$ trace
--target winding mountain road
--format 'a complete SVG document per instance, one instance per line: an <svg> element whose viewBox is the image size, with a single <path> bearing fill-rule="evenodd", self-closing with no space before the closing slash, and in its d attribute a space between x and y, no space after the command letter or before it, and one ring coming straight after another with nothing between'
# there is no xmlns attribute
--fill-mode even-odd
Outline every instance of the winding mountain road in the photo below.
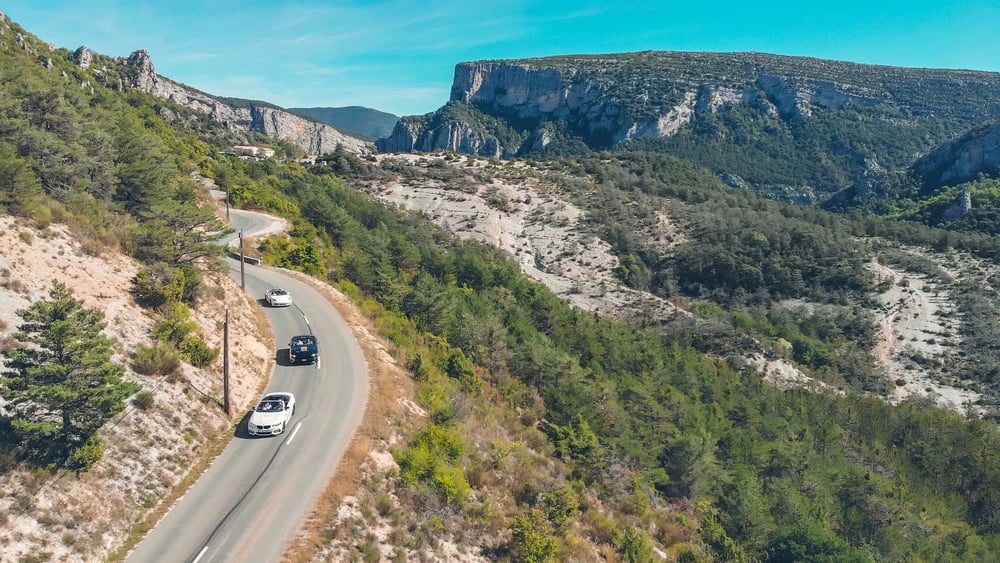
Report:
<svg viewBox="0 0 1000 563"><path fill-rule="evenodd" d="M247 264L242 269L247 293L257 296L271 323L278 348L275 352L276 365L267 391L290 391L296 395L297 408L285 434L272 438L251 438L246 431L246 416L241 417L232 441L196 483L127 557L131 563L279 561L286 547L315 506L318 497L332 479L337 466L362 418L368 396L369 386L362 352L351 331L336 309L317 290L301 280L269 268ZM315 333L320 343L320 361L315 365L290 366L287 362L287 343L292 335ZM250 236L267 232L272 222L264 215L231 209L232 226ZM293 307L267 308L261 296L270 287L281 287L293 294ZM241 280L241 265L237 259L228 259L232 277ZM229 334L231 340L240 338L239 334Z"/></svg>

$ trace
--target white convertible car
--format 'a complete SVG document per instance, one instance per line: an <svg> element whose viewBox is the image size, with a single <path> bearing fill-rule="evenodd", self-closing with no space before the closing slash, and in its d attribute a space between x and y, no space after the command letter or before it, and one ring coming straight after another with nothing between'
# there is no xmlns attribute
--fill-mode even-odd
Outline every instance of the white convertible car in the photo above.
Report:
<svg viewBox="0 0 1000 563"><path fill-rule="evenodd" d="M268 305L272 307L292 306L292 297L286 290L278 288L273 288L266 291L264 297Z"/></svg>
<svg viewBox="0 0 1000 563"><path fill-rule="evenodd" d="M248 433L253 436L262 435L270 436L282 434L295 411L295 399L293 394L288 392L272 392L264 395L253 410L248 422Z"/></svg>

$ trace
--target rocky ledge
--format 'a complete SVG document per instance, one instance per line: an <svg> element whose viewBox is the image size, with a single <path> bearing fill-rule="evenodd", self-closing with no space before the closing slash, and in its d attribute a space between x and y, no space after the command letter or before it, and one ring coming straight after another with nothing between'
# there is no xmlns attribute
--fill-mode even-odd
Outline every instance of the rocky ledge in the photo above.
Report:
<svg viewBox="0 0 1000 563"><path fill-rule="evenodd" d="M218 98L157 74L148 52L144 50L135 51L127 58L115 58L116 67L93 68L93 53L85 47L81 47L74 53L78 67L85 69L89 67L110 86L119 89L133 89L147 93L207 115L234 131L248 131L287 141L302 148L308 155L315 156L333 152L338 146L357 154L370 154L375 149L371 143L344 133L331 126L301 117L274 106L249 101L246 107L236 107Z"/></svg>

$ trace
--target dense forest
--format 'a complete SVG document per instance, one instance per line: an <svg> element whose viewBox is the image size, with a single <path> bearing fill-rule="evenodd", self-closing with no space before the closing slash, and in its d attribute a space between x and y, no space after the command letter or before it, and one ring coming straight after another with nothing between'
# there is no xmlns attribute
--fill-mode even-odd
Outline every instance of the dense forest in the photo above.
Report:
<svg viewBox="0 0 1000 563"><path fill-rule="evenodd" d="M245 188L238 200L256 206L275 199L272 187L282 186L308 221L290 241L265 244L265 259L281 266L311 270L323 256L328 277L378 304L379 323L408 359L435 424L398 456L404 486L429 489L453 501L454 527L471 526L465 505L482 452L468 451L461 439L484 409L521 412L510 431L527 443L536 430L544 434L552 453L566 465L565 483L544 478L518 486L511 509L546 515L531 528L552 540L552 549L570 549L574 542L560 523L565 506L550 506L573 489L577 510L588 496L620 511L614 535L633 538L619 553L665 539L648 531L680 533L686 544L674 546L679 557L787 561L807 554L845 560L920 558L976 558L995 549L992 529L983 526L992 510L990 445L996 438L993 423L934 408L920 399L895 407L862 395L864 384L844 396L778 390L762 382L760 375L718 359L719 346L740 341L734 330L727 338L695 330L655 331L620 325L571 308L543 288L519 275L509 257L477 243L456 241L414 215L392 211L350 189L344 182L385 171L349 154L332 155L339 177L324 169L286 171L283 181L237 162L242 171L225 171ZM805 285L774 288L779 295L809 294L835 303L864 293L859 258L845 261L841 274L821 266L833 256L848 257L856 251L835 215L819 226L795 215L809 213L726 190L722 197L749 204L742 212L772 238L813 236L818 251L801 253L791 245L773 258L796 266ZM851 320L849 312L796 320L779 309L755 308L760 299L745 291L743 298L718 301L729 310L739 304L745 324L790 337L805 363L856 382L865 362L835 353L837 340L870 338L872 328L863 317ZM960 514L967 544L947 547L926 526L932 498L942 499L933 519ZM663 520L681 498L693 504L698 532ZM952 479L949 470L977 458L976 477ZM598 515L584 511L569 518L582 528L600 527ZM674 185L669 176L657 190L695 193L713 188ZM467 483L433 465L438 457L464 471ZM701 277L708 286L745 276ZM955 459L924 459L929 452ZM792 218L777 222L781 208ZM973 435L975 444L955 445ZM628 163L611 159L613 170ZM706 228L705 236L727 236ZM910 237L932 236L918 229Z"/></svg>
<svg viewBox="0 0 1000 563"><path fill-rule="evenodd" d="M342 150L322 158L331 165L308 167L278 158L253 163L225 156L227 134L178 108L147 96L78 87L89 79L64 52L29 40L27 47L4 42L0 102L0 208L40 224L65 222L93 252L120 249L145 265L134 281L135 300L159 314L155 346L135 359L138 369L155 369L174 360L205 366L218 354L195 338L185 307L195 300L214 298L201 289L201 276L219 265L210 234L222 229L211 210L201 206L191 172L199 172L229 192L231 204L284 216L295 225L289 236L265 239L260 248L267 264L303 271L338 288L362 306L414 379L427 419L393 452L399 469L372 481L362 493L382 516L393 516L398 557L443 534L479 547L486 558L516 561L585 560L653 561L660 552L677 561L984 561L1000 554L1000 444L995 421L945 410L918 398L893 406L866 393L874 385L866 355L847 344L869 339L874 327L863 312L872 284L862 265L871 249L865 237L965 250L994 260L995 242L980 232L940 231L922 225L837 216L771 202L721 185L706 170L681 160L638 152L550 162L596 182L600 190L580 190L581 201L589 197L592 226L626 259L621 282L649 291L690 298L709 324L645 327L616 322L572 308L543 286L526 278L507 254L478 243L460 240L419 215L386 206L352 188L352 183L387 171ZM107 343L99 340L100 315L82 309L57 285L48 298L26 310L18 338L37 346L7 349L0 392L8 401L1 419L4 466L85 470L102 454L96 430L128 400L142 400L104 353ZM843 384L843 393L777 389L729 352L767 334L790 341L794 361ZM697 240L675 254L661 254L633 235L651 207L674 204ZM62 426L37 416L28 386L38 384L62 397L80 398L80 382L103 398L101 412L77 412ZM60 343L44 339L50 326L73 328L72 349L97 349L97 355L53 357ZM832 307L802 316L772 305L783 298L806 298ZM378 557L363 534L355 546L358 559ZM618 206L625 196L648 205Z"/></svg>

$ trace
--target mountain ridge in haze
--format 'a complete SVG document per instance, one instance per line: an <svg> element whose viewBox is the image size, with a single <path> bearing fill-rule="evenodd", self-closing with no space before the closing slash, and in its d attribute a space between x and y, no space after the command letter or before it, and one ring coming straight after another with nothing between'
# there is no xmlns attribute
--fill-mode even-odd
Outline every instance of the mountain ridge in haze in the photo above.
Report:
<svg viewBox="0 0 1000 563"><path fill-rule="evenodd" d="M344 107L298 107L286 108L290 112L322 122L340 129L356 133L370 139L376 139L386 137L391 134L394 127L399 120L399 116L378 110L361 106L348 106Z"/></svg>

